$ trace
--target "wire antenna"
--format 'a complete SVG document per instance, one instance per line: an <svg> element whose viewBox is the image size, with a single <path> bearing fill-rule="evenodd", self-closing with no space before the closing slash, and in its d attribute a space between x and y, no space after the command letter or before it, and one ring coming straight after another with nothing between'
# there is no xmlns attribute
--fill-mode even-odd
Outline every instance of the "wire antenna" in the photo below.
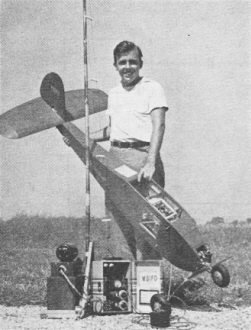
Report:
<svg viewBox="0 0 251 330"><path fill-rule="evenodd" d="M91 219L90 212L90 158L89 137L90 133L89 122L89 114L88 91L88 61L87 38L87 21L89 18L87 15L87 7L86 0L83 0L83 47L84 69L84 100L85 122L85 140L86 148L85 152L86 156L86 180L85 191L86 195L85 200L85 212L87 223L87 227L85 239L86 245L86 251L89 245L90 239L90 223Z"/></svg>

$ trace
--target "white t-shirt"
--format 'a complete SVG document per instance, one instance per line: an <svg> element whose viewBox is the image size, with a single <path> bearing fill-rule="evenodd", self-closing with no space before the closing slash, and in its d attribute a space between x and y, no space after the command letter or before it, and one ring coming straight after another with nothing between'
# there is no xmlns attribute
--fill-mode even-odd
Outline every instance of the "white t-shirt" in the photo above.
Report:
<svg viewBox="0 0 251 330"><path fill-rule="evenodd" d="M111 127L110 140L127 141L141 140L142 141L150 142L152 130L151 111L156 108L165 107L167 110L168 108L164 91L160 84L150 79L143 77L135 86L134 88L128 91L123 88L121 84L112 89L109 93L108 98L108 108L107 112L111 120Z"/></svg>

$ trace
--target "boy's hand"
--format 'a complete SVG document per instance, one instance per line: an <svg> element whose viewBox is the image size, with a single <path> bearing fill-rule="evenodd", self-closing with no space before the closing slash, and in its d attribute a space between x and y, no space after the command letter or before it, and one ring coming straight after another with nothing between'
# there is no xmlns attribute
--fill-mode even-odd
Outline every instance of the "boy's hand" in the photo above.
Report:
<svg viewBox="0 0 251 330"><path fill-rule="evenodd" d="M143 178L150 181L150 179L151 181L155 171L155 164L152 162L147 161L143 168L142 167L138 174L138 182L140 182L142 178Z"/></svg>

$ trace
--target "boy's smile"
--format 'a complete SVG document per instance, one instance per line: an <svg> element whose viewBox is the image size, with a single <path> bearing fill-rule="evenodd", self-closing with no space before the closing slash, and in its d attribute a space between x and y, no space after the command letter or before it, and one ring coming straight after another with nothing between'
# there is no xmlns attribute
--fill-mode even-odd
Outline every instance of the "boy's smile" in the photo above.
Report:
<svg viewBox="0 0 251 330"><path fill-rule="evenodd" d="M114 64L121 77L121 82L124 87L128 87L136 84L140 79L139 72L142 66L141 59L140 61L138 51L139 50L135 49L127 53L123 54L118 58L116 59L116 63Z"/></svg>

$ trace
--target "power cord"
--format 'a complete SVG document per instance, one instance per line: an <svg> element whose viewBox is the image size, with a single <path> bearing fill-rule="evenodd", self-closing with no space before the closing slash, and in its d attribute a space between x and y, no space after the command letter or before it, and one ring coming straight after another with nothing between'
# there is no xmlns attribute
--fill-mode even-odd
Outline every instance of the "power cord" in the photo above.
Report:
<svg viewBox="0 0 251 330"><path fill-rule="evenodd" d="M195 322L191 322L188 320L183 316L182 316L175 315L170 317L170 326L167 327L169 328L162 328L160 329L175 330L190 330L194 329L197 325ZM149 314L146 314L142 316L137 316L133 317L132 322L134 324L139 324L137 325L143 326L148 329L152 329L152 327L150 324L150 318ZM130 329L132 325L131 325L126 328L126 329Z"/></svg>

